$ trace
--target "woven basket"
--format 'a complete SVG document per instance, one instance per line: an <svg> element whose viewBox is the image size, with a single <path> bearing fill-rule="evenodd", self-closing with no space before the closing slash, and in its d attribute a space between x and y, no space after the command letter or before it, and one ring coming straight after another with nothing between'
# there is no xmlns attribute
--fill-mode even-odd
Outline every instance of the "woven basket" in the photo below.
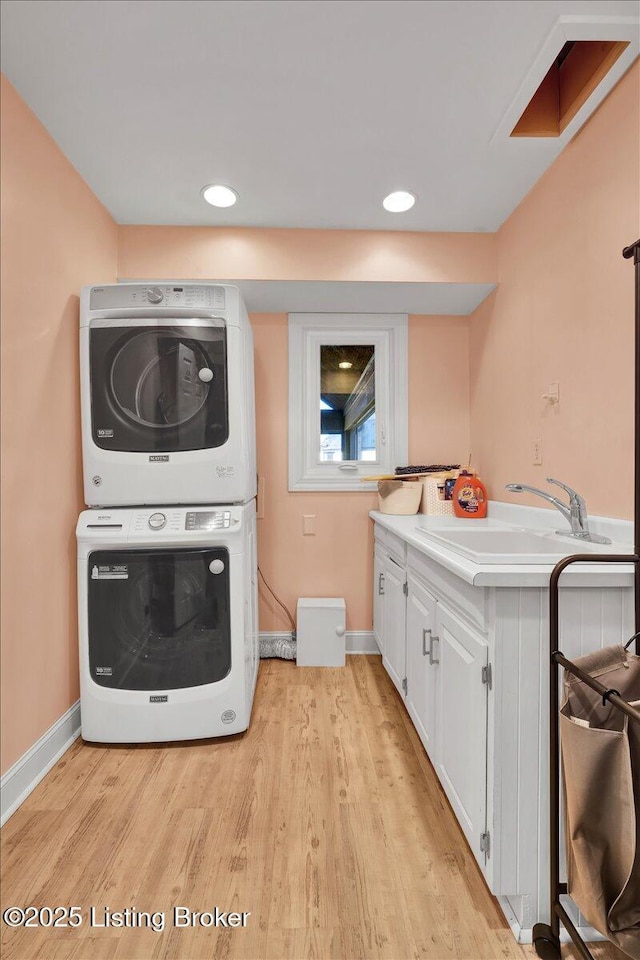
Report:
<svg viewBox="0 0 640 960"><path fill-rule="evenodd" d="M420 505L422 493L422 484L417 481L386 480L378 482L379 509L381 513L400 515L413 515L417 513Z"/></svg>
<svg viewBox="0 0 640 960"><path fill-rule="evenodd" d="M426 515L437 516L445 516L450 517L454 516L453 501L440 499L438 484L442 484L445 474L440 474L427 477L422 482L423 489L419 512Z"/></svg>

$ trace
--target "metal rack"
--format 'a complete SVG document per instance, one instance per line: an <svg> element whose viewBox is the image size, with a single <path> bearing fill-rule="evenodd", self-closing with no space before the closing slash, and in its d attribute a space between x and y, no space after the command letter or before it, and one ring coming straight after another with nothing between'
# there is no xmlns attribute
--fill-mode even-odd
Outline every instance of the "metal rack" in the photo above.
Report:
<svg viewBox="0 0 640 960"><path fill-rule="evenodd" d="M550 923L536 923L533 928L533 942L537 955L544 960L557 960L561 957L560 942L560 923L564 926L582 958L589 960L595 959L560 901L561 896L567 894L567 884L560 881L560 768L559 729L559 667L573 674L602 697L603 703L607 702L640 724L640 711L634 708L615 691L608 689L564 656L558 648L559 638L559 581L562 573L568 566L578 563L633 563L635 567L635 637L636 653L640 653L640 239L622 251L623 258L634 260L635 274L635 478L634 511L634 553L630 555L596 554L579 554L566 557L555 566L550 579L550 730L549 748L550 798Z"/></svg>

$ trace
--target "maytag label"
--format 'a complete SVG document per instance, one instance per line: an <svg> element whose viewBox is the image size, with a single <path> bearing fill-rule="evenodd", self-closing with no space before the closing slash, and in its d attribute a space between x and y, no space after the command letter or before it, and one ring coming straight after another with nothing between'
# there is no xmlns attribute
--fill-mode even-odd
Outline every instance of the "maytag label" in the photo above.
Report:
<svg viewBox="0 0 640 960"><path fill-rule="evenodd" d="M150 703L164 703L168 702L168 695L150 695L149 700Z"/></svg>
<svg viewBox="0 0 640 960"><path fill-rule="evenodd" d="M113 672L112 667L102 666L96 666L95 671L96 675L101 676L112 676Z"/></svg>
<svg viewBox="0 0 640 960"><path fill-rule="evenodd" d="M162 463L171 461L169 455L149 455L149 462L153 462Z"/></svg>
<svg viewBox="0 0 640 960"><path fill-rule="evenodd" d="M91 578L95 580L102 579L115 580L124 580L128 579L128 564L112 564L110 565L93 565L91 573Z"/></svg>
<svg viewBox="0 0 640 960"><path fill-rule="evenodd" d="M114 430L110 428L100 428L96 431L99 438L114 438Z"/></svg>

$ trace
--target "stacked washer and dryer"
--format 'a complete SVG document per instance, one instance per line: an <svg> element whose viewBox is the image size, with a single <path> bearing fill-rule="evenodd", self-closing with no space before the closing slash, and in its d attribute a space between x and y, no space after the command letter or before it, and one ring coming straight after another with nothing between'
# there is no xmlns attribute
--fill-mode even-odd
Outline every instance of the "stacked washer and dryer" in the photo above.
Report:
<svg viewBox="0 0 640 960"><path fill-rule="evenodd" d="M252 329L237 287L204 283L121 284L83 287L81 299L80 340L82 430L85 503L90 508L81 514L77 526L82 737L96 742L149 742L206 738L242 732L249 724L258 666L255 419Z"/></svg>

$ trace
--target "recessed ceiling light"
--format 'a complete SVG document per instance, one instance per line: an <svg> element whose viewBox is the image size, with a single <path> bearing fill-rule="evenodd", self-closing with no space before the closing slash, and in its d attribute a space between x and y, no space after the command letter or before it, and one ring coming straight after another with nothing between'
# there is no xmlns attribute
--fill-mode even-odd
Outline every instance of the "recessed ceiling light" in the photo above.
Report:
<svg viewBox="0 0 640 960"><path fill-rule="evenodd" d="M201 192L205 201L214 206L224 208L233 206L238 201L238 194L231 188L225 185L211 184L204 187Z"/></svg>
<svg viewBox="0 0 640 960"><path fill-rule="evenodd" d="M385 197L382 202L385 209L390 212L404 212L412 208L416 199L414 195L406 191L395 191Z"/></svg>
<svg viewBox="0 0 640 960"><path fill-rule="evenodd" d="M353 365L351 362L345 361L343 361L339 363L339 368L344 369L351 369Z"/></svg>

